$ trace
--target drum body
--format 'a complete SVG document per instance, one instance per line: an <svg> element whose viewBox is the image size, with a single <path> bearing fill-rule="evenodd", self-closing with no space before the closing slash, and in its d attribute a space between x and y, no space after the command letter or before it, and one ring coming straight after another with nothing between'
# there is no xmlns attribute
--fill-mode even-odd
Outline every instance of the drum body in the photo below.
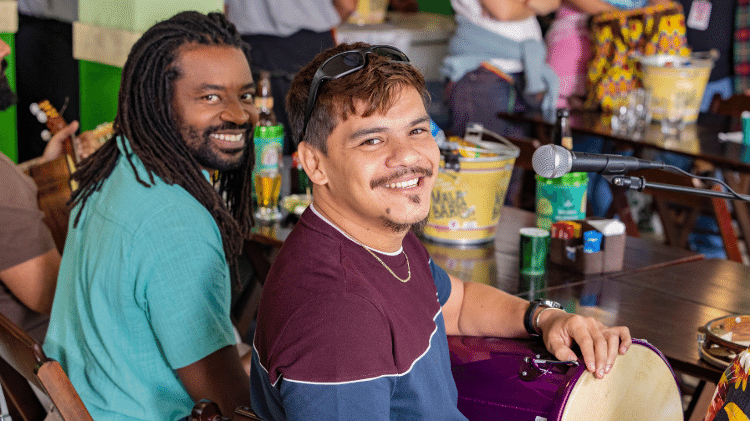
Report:
<svg viewBox="0 0 750 421"><path fill-rule="evenodd" d="M636 340L626 354L618 356L611 372L602 379L596 379L580 361L575 364L548 364L539 361L557 361L545 350L541 341L449 336L452 370L458 391L458 408L470 421L487 420L553 421L590 420L683 420L681 399L678 385L671 368L662 354L647 342Z"/></svg>

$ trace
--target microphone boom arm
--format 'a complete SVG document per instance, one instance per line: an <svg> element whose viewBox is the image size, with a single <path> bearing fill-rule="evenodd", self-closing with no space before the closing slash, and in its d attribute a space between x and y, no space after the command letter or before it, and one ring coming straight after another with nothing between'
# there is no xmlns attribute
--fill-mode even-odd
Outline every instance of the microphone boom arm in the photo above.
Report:
<svg viewBox="0 0 750 421"><path fill-rule="evenodd" d="M670 191L709 197L716 197L750 202L750 195L720 191L702 188L673 185L661 183L653 183L646 181L643 177L619 175L603 175L602 177L606 179L612 185L638 191L642 191L647 188L657 190Z"/></svg>

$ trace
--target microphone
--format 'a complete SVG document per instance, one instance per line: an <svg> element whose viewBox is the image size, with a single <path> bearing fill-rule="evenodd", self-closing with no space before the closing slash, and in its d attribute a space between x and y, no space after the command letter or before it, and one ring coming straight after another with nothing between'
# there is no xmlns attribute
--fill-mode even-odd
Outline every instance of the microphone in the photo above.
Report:
<svg viewBox="0 0 750 421"><path fill-rule="evenodd" d="M532 159L532 165L535 172L545 178L558 178L570 172L592 172L606 175L611 174L622 174L641 169L664 169L667 165L663 163L618 155L595 154L571 151L561 146L548 144L540 147L534 152Z"/></svg>

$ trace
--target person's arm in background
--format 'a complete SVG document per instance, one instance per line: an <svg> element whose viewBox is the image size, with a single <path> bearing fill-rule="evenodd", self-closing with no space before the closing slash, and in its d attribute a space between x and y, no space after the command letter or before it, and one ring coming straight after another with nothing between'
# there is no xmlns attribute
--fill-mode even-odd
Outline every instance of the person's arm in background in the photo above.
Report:
<svg viewBox="0 0 750 421"><path fill-rule="evenodd" d="M0 59L4 58L11 53L11 49L9 45L6 43L2 41L0 41Z"/></svg>
<svg viewBox="0 0 750 421"><path fill-rule="evenodd" d="M77 121L73 121L57 133L49 140L42 155L38 157L23 162L18 165L19 169L25 172L28 168L59 158L63 152L63 143L68 137L74 135L80 125Z"/></svg>
<svg viewBox="0 0 750 421"><path fill-rule="evenodd" d="M7 286L13 295L29 308L40 313L49 314L51 310L61 258L58 249L54 248L45 253L14 266L0 271L0 281Z"/></svg>
<svg viewBox="0 0 750 421"><path fill-rule="evenodd" d="M560 5L560 0L481 0L483 8L488 15L494 19L500 21L513 21L522 20L537 15L546 15L558 9Z"/></svg>
<svg viewBox="0 0 750 421"><path fill-rule="evenodd" d="M30 309L40 313L49 314L51 310L61 258L57 248L52 248L51 250L18 264L0 271L0 279L19 300ZM55 159L62 153L62 144L65 138L75 133L78 128L78 122L73 122L57 133L49 142L42 156L18 166L22 170L32 165Z"/></svg>
<svg viewBox="0 0 750 421"><path fill-rule="evenodd" d="M217 403L224 416L231 416L238 406L250 406L250 383L249 378L240 360L236 346L227 346L216 351L196 362L187 366L175 370L188 393L195 402L205 398Z"/></svg>
<svg viewBox="0 0 750 421"><path fill-rule="evenodd" d="M26 171L31 167L51 161L60 157L63 152L63 143L69 136L73 136L79 127L78 121L73 121L50 139L42 155L36 158L18 164L20 171ZM102 145L102 139L97 138L96 129L83 132L74 139L78 160L83 160L95 152Z"/></svg>
<svg viewBox="0 0 750 421"><path fill-rule="evenodd" d="M341 17L342 21L344 21L356 10L357 4L357 0L331 0L336 10Z"/></svg>

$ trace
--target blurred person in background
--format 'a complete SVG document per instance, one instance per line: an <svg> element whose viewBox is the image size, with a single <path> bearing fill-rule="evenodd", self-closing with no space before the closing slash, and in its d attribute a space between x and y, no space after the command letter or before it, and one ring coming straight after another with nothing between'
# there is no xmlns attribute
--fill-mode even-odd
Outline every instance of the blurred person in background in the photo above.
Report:
<svg viewBox="0 0 750 421"><path fill-rule="evenodd" d="M279 124L285 125L284 154L292 154L292 142L288 135L290 131L284 108L284 99L295 74L317 54L335 45L335 28L356 10L357 0L225 0L225 13L229 21L235 24L242 37L251 47L251 60L254 72L269 71L271 75L271 88L274 98L273 110Z"/></svg>
<svg viewBox="0 0 750 421"><path fill-rule="evenodd" d="M43 220L45 214L38 208L36 184L23 170L58 158L62 153L64 140L78 130L78 123L74 121L55 134L47 144L41 156L17 165L0 151L0 312L39 343L43 342L49 319L61 257L50 232ZM14 104L17 98L9 86L5 73L0 73L0 111ZM0 40L0 60L10 54L12 49ZM88 139L88 132L82 138Z"/></svg>
<svg viewBox="0 0 750 421"><path fill-rule="evenodd" d="M46 99L60 111L65 121L79 120L79 68L77 60L73 59L72 36L72 23L78 19L78 0L18 0L17 4L19 15L18 30L15 36L16 80L19 110L17 119L19 139L23 139L18 146L19 161L24 161L40 156L46 145L40 136L41 129L39 123L33 115L27 111L31 104Z"/></svg>

